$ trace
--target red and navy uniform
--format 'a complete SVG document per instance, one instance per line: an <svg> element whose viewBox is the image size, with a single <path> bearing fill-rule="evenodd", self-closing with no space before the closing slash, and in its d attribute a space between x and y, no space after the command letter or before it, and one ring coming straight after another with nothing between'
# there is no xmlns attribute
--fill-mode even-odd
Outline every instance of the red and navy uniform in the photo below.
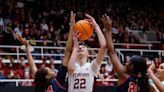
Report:
<svg viewBox="0 0 164 92"><path fill-rule="evenodd" d="M135 77L131 76L124 82L124 83L118 86L117 87L116 92L138 92L138 90L137 79Z"/></svg>
<svg viewBox="0 0 164 92"><path fill-rule="evenodd" d="M66 75L67 71L67 67L63 66L61 66L59 70L56 78L52 80L51 81L51 85L48 87L47 92L67 92L67 90L65 80Z"/></svg>

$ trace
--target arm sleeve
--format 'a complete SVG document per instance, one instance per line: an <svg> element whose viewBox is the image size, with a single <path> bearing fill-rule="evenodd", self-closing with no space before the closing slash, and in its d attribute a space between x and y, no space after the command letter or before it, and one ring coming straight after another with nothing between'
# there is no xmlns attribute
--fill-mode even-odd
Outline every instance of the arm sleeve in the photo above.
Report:
<svg viewBox="0 0 164 92"><path fill-rule="evenodd" d="M66 67L62 65L59 69L58 73L56 77L57 81L62 85L65 84L65 80L67 71L67 67Z"/></svg>

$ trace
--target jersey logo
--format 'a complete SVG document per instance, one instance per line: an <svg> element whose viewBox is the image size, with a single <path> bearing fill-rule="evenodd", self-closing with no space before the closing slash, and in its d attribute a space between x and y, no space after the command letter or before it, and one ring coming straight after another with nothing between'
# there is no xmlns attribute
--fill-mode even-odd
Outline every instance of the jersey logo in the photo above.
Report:
<svg viewBox="0 0 164 92"><path fill-rule="evenodd" d="M53 89L51 84L49 87L48 85L48 88L46 92L53 92Z"/></svg>
<svg viewBox="0 0 164 92"><path fill-rule="evenodd" d="M130 82L129 85L128 92L137 92L137 86L134 82Z"/></svg>

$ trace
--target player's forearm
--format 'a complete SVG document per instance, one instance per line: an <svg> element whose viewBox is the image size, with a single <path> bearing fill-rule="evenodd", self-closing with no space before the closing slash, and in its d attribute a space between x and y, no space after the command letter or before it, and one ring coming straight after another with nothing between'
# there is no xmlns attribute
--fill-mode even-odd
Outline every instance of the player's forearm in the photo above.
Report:
<svg viewBox="0 0 164 92"><path fill-rule="evenodd" d="M66 46L65 53L70 52L71 54L73 45L72 36L73 28L70 28L70 30L67 42Z"/></svg>
<svg viewBox="0 0 164 92"><path fill-rule="evenodd" d="M71 27L70 30L67 42L66 47L64 54L65 55L63 59L63 65L67 67L69 61L70 55L71 57L73 43L72 40L72 33L73 29Z"/></svg>
<svg viewBox="0 0 164 92"><path fill-rule="evenodd" d="M77 57L77 48L74 48L71 56L68 64L68 72L73 72L75 69L75 64Z"/></svg>
<svg viewBox="0 0 164 92"><path fill-rule="evenodd" d="M71 52L68 52L64 54L63 62L62 65L66 67L68 66L69 59L71 55Z"/></svg>
<svg viewBox="0 0 164 92"><path fill-rule="evenodd" d="M126 73L124 72L125 70L124 66L123 66L118 58L116 53L112 54L109 54L110 59L113 66L118 76L122 76Z"/></svg>
<svg viewBox="0 0 164 92"><path fill-rule="evenodd" d="M102 65L101 64L103 61L106 49L106 41L104 36L102 32L101 31L100 27L97 25L95 28L96 34L97 34L100 46L100 48L96 58L96 62L98 65Z"/></svg>
<svg viewBox="0 0 164 92"><path fill-rule="evenodd" d="M105 33L106 37L107 47L109 51L109 53L113 54L111 53L117 53L115 51L113 42L112 37L112 33L111 32L107 32Z"/></svg>
<svg viewBox="0 0 164 92"><path fill-rule="evenodd" d="M98 65L102 65L101 64L103 61L106 49L106 41L104 36L102 32L101 31L100 27L97 25L95 28L96 33L98 37L99 45L100 43L100 48L96 58L96 62Z"/></svg>
<svg viewBox="0 0 164 92"><path fill-rule="evenodd" d="M117 55L115 51L112 39L112 35L111 31L107 32L106 33L106 39L108 51L109 56L113 65L117 67L118 63L117 65L117 62L115 62L115 57L117 57Z"/></svg>
<svg viewBox="0 0 164 92"><path fill-rule="evenodd" d="M99 26L96 26L95 28L96 34L97 34L100 46L100 48L102 48L106 49L106 41L104 36Z"/></svg>
<svg viewBox="0 0 164 92"><path fill-rule="evenodd" d="M37 69L32 56L30 52L29 45L28 47L27 45L26 50L27 55L28 63L32 72L33 78L35 74L37 70Z"/></svg>
<svg viewBox="0 0 164 92"><path fill-rule="evenodd" d="M106 35L106 40L107 44L108 52L111 62L115 68L116 71L118 75L122 75L124 73L123 70L124 72L124 67L123 66L120 62L117 56L117 54L114 48L113 42L112 39L112 33L113 32L109 31L107 33L106 31L105 37Z"/></svg>
<svg viewBox="0 0 164 92"><path fill-rule="evenodd" d="M164 92L164 86L160 81L155 75L151 69L147 69L149 70L147 71L150 77L155 85L158 89L159 90L161 91L159 92Z"/></svg>

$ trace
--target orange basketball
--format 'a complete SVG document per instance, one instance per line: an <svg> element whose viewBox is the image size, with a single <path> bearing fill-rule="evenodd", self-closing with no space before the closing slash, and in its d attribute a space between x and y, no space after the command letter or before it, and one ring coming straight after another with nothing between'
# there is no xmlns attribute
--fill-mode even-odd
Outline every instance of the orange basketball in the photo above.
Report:
<svg viewBox="0 0 164 92"><path fill-rule="evenodd" d="M79 38L79 40L83 41L88 39L89 38L90 38L93 33L93 28L91 24L86 20L78 20L80 21L76 22L75 27L76 30L80 32L78 33L82 33L81 34Z"/></svg>

